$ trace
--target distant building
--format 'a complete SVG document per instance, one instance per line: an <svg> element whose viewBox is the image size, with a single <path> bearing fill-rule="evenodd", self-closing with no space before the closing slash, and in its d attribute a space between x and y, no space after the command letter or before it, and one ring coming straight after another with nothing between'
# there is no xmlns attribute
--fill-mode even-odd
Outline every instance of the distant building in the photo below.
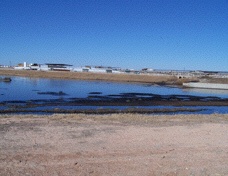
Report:
<svg viewBox="0 0 228 176"><path fill-rule="evenodd" d="M37 70L44 71L49 71L50 69L48 66L48 65L41 64L39 69Z"/></svg>
<svg viewBox="0 0 228 176"><path fill-rule="evenodd" d="M34 64L30 64L30 66L29 66L31 70L39 70L40 69L40 65L36 63L32 63Z"/></svg>
<svg viewBox="0 0 228 176"><path fill-rule="evenodd" d="M58 71L71 71L72 69L72 65L66 64L62 64L50 63L46 63L47 66L49 70Z"/></svg>
<svg viewBox="0 0 228 176"><path fill-rule="evenodd" d="M153 72L154 70L155 69L148 68L144 68L143 67L142 72Z"/></svg>
<svg viewBox="0 0 228 176"><path fill-rule="evenodd" d="M96 66L94 67L90 66L87 66L79 68L74 68L73 71L76 72L85 72L100 73L121 73L119 68L106 67L100 66Z"/></svg>
<svg viewBox="0 0 228 176"><path fill-rule="evenodd" d="M112 73L113 70L111 69L106 69L107 74L108 73Z"/></svg>
<svg viewBox="0 0 228 176"><path fill-rule="evenodd" d="M14 69L19 70L29 70L30 68L27 64L26 62L22 63L19 63L16 67L15 65Z"/></svg>
<svg viewBox="0 0 228 176"><path fill-rule="evenodd" d="M90 69L88 68L82 68L82 72L89 72Z"/></svg>

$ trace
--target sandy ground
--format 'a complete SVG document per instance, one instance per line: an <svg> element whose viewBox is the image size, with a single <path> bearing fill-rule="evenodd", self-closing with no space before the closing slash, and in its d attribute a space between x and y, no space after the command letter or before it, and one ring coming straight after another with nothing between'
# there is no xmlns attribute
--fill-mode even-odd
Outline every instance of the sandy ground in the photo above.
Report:
<svg viewBox="0 0 228 176"><path fill-rule="evenodd" d="M98 176L99 175L166 175L197 175L201 176L208 175L228 175L228 114L224 115L217 114L209 115L161 115L157 116L149 115L116 114L108 115L85 115L81 114L73 115L60 115L43 116L21 115L0 115L0 175L4 176L11 175L16 176L21 175L45 176L54 175L58 176L86 175Z"/></svg>

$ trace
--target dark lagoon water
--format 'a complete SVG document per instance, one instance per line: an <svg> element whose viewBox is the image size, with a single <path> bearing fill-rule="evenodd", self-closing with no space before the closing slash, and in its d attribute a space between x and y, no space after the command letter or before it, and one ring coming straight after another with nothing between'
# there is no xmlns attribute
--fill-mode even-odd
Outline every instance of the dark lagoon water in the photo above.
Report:
<svg viewBox="0 0 228 176"><path fill-rule="evenodd" d="M223 90L219 91L214 90L192 89L183 89L175 87L157 86L154 85L140 84L116 83L112 82L90 81L65 80L49 79L31 78L19 77L12 77L12 82L8 83L0 82L0 103L8 101L19 101L40 100L44 100L78 98L85 98L93 94L105 96L110 95L116 95L126 93L143 93L165 95L170 95L174 94L179 95L206 96L215 96L221 98L228 98L228 90ZM206 110L201 113L228 113L228 107L202 107ZM67 106L68 109L75 108L73 109L82 108L92 109L95 108L102 108L98 106L79 106L81 107L73 106ZM148 106L144 108L162 108L162 106ZM1 105L0 110L5 109L10 107ZM116 106L114 107L108 107L111 108L128 108L121 106ZM45 107L36 107L36 109L41 109ZM166 106L166 108L172 108L172 106ZM55 106L48 108L57 108Z"/></svg>

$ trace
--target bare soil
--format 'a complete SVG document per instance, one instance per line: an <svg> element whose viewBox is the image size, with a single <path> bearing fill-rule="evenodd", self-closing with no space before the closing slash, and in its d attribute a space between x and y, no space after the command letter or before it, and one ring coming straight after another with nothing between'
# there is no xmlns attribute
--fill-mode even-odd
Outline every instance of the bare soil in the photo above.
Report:
<svg viewBox="0 0 228 176"><path fill-rule="evenodd" d="M219 114L207 115L161 115L157 116L149 115L123 114L101 115L67 114L69 115L60 114L58 115L45 116L23 115L0 115L0 175L4 176L11 175L18 176L31 175L35 176L64 175L68 176L77 175L90 175L94 176L107 175L170 175L197 175L201 176L208 175L228 175L228 114L223 115Z"/></svg>
<svg viewBox="0 0 228 176"><path fill-rule="evenodd" d="M211 83L228 84L228 78L218 78L204 77L203 79L202 77L200 81L202 82Z"/></svg>

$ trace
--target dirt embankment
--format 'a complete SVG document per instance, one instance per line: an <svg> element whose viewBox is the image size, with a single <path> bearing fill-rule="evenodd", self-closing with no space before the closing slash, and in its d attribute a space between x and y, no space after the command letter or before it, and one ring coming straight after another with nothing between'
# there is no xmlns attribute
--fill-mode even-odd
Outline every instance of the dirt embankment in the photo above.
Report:
<svg viewBox="0 0 228 176"><path fill-rule="evenodd" d="M51 71L46 72L42 71L22 70L4 69L0 69L0 75L11 76L33 77L36 78L44 78L65 79L86 80L99 80L104 81L125 82L130 82L141 83L156 84L167 85L165 84L172 85L181 85L183 81L184 82L188 82L194 80L196 79L186 79L188 78L182 79L178 79L177 77L173 76L165 76L145 75L127 74L124 73L122 74L99 73L91 73L71 72Z"/></svg>
<svg viewBox="0 0 228 176"><path fill-rule="evenodd" d="M228 78L216 78L206 77L202 77L200 80L200 82L211 83L226 84L228 84Z"/></svg>
<svg viewBox="0 0 228 176"><path fill-rule="evenodd" d="M102 115L86 115L82 114L72 115L61 115L43 116L21 115L0 115L0 175L12 175L17 176L32 175L36 176L63 175L67 176L78 175L89 175L93 176L108 175L128 176L141 175L198 175L200 176L213 175L223 176L228 175L228 138L227 134L228 130L228 115L215 114L211 115L190 115L156 116L125 114Z"/></svg>

